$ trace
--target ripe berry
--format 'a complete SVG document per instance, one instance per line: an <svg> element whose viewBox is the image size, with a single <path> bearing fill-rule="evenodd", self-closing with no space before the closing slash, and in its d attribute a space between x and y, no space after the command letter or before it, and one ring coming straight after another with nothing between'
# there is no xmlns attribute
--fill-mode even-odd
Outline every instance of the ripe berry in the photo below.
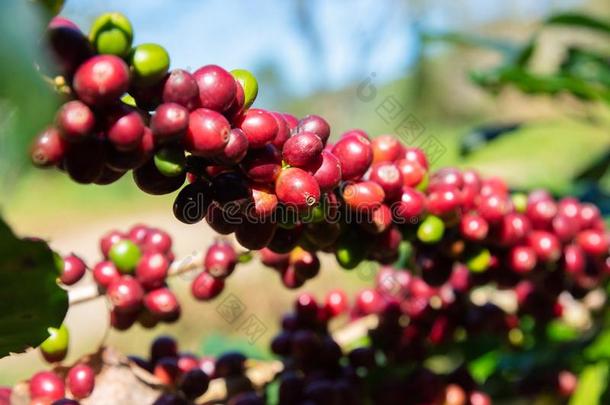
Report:
<svg viewBox="0 0 610 405"><path fill-rule="evenodd" d="M467 239L475 241L479 241L483 240L487 237L489 226L486 220L479 216L475 214L467 214L462 217L460 225L460 229L461 235Z"/></svg>
<svg viewBox="0 0 610 405"><path fill-rule="evenodd" d="M111 283L117 280L121 277L121 274L115 265L110 261L102 261L95 265L93 269L93 277L97 284L103 288L107 288Z"/></svg>
<svg viewBox="0 0 610 405"><path fill-rule="evenodd" d="M111 113L111 122L108 128L107 133L108 139L115 148L120 151L132 151L138 147L144 135L145 125L139 112L131 109L123 108L118 108Z"/></svg>
<svg viewBox="0 0 610 405"><path fill-rule="evenodd" d="M217 358L215 365L215 371L214 378L225 378L239 376L243 375L245 368L246 357L242 353L238 352L226 352Z"/></svg>
<svg viewBox="0 0 610 405"><path fill-rule="evenodd" d="M510 201L503 195L497 194L490 194L486 196L482 196L478 206L478 211L481 216L490 223L495 223L499 221L510 211L511 207Z"/></svg>
<svg viewBox="0 0 610 405"><path fill-rule="evenodd" d="M194 399L202 395L207 391L209 384L209 378L207 374L200 369L194 369L185 373L180 379L178 385L179 390L184 394L187 399Z"/></svg>
<svg viewBox="0 0 610 405"><path fill-rule="evenodd" d="M180 353L178 359L178 366L183 374L191 370L199 367L199 360L196 355L189 353Z"/></svg>
<svg viewBox="0 0 610 405"><path fill-rule="evenodd" d="M135 279L130 276L121 276L120 278L109 285L107 291L107 295L115 310L119 313L132 313L136 312L141 308L144 292L140 284Z"/></svg>
<svg viewBox="0 0 610 405"><path fill-rule="evenodd" d="M205 65L193 73L199 89L199 99L201 107L212 110L220 113L229 108L235 97L236 91L236 85L235 80L231 74L221 67L216 65Z"/></svg>
<svg viewBox="0 0 610 405"><path fill-rule="evenodd" d="M342 176L343 180L354 180L360 178L366 171L370 165L373 159L370 141L362 135L352 134L341 139L333 146L332 153L339 159L342 169Z"/></svg>
<svg viewBox="0 0 610 405"><path fill-rule="evenodd" d="M180 69L176 69L171 71L164 84L162 98L164 103L175 103L187 108L190 112L199 107L199 90L196 79L187 71Z"/></svg>
<svg viewBox="0 0 610 405"><path fill-rule="evenodd" d="M528 244L535 252L540 261L547 262L555 262L561 257L561 244L554 234L544 231L532 231L528 236Z"/></svg>
<svg viewBox="0 0 610 405"><path fill-rule="evenodd" d="M230 131L227 144L223 150L215 159L224 164L236 164L242 161L248 151L249 145L248 140L244 133L239 128L235 128Z"/></svg>
<svg viewBox="0 0 610 405"><path fill-rule="evenodd" d="M67 149L63 163L64 168L72 180L81 184L90 184L100 178L104 170L106 162L105 153L106 155L105 144L102 139L93 139L89 138L77 143L73 144Z"/></svg>
<svg viewBox="0 0 610 405"><path fill-rule="evenodd" d="M273 141L278 133L279 128L275 117L270 112L260 109L249 109L240 119L237 125L244 133L248 139L251 148L260 148Z"/></svg>
<svg viewBox="0 0 610 405"><path fill-rule="evenodd" d="M206 272L201 272L193 282L191 286L191 290L194 297L199 300L209 300L214 298L220 294L224 288L224 280L222 279L215 278Z"/></svg>
<svg viewBox="0 0 610 405"><path fill-rule="evenodd" d="M405 147L404 159L411 162L415 161L419 163L424 169L428 170L429 166L427 158L425 153L422 149L415 147Z"/></svg>
<svg viewBox="0 0 610 405"><path fill-rule="evenodd" d="M185 140L185 148L196 156L211 157L221 154L227 144L229 139L230 125L226 118L219 113L210 109L204 108L199 108L190 113L189 118L189 124Z"/></svg>
<svg viewBox="0 0 610 405"><path fill-rule="evenodd" d="M202 181L194 181L194 182L185 186L176 197L173 207L173 211L176 218L182 222L188 224L193 224L199 222L205 218L207 211L212 200L211 199L209 185Z"/></svg>
<svg viewBox="0 0 610 405"><path fill-rule="evenodd" d="M143 247L144 251L149 252L156 252L164 254L168 254L170 252L172 245L172 239L170 235L166 232L160 229L155 228L151 228L147 234L145 239L143 243Z"/></svg>
<svg viewBox="0 0 610 405"><path fill-rule="evenodd" d="M390 162L384 161L386 162L377 163L373 164L370 170L369 179L370 180L380 185L384 190L386 201L394 201L400 197L402 193L403 181L402 174L396 165Z"/></svg>
<svg viewBox="0 0 610 405"><path fill-rule="evenodd" d="M380 185L371 181L365 181L347 185L343 190L342 195L346 205L348 207L356 212L371 212L380 206L385 197L385 193Z"/></svg>
<svg viewBox="0 0 610 405"><path fill-rule="evenodd" d="M161 358L172 357L178 357L178 347L177 343L175 339L169 336L161 335L155 339L152 343L150 347L150 359L153 364L160 360Z"/></svg>
<svg viewBox="0 0 610 405"><path fill-rule="evenodd" d="M44 45L49 49L52 66L41 66L41 68L51 76L62 75L65 77L72 77L75 71L83 62L91 57L93 52L89 40L73 22L67 19L59 17L54 17L49 24L45 33L45 40Z"/></svg>
<svg viewBox="0 0 610 405"><path fill-rule="evenodd" d="M426 198L424 194L412 188L403 188L400 200L393 204L391 208L396 222L400 224L412 223L423 214L426 204Z"/></svg>
<svg viewBox="0 0 610 405"><path fill-rule="evenodd" d="M593 256L609 255L610 243L610 236L606 233L602 231L592 230L584 230L579 233L576 238L577 243L586 254Z"/></svg>
<svg viewBox="0 0 610 405"><path fill-rule="evenodd" d="M247 211L247 215L254 215L254 219L261 219L266 218L273 214L277 208L278 202L277 196L274 193L269 187L253 184L251 189L252 195L253 205L251 210Z"/></svg>
<svg viewBox="0 0 610 405"><path fill-rule="evenodd" d="M373 163L388 162L393 162L401 158L404 153L404 149L399 140L392 135L380 135L372 140Z"/></svg>
<svg viewBox="0 0 610 405"><path fill-rule="evenodd" d="M419 185L426 177L427 169L423 166L416 160L410 161L406 159L401 159L396 162L396 166L397 166L401 174L402 179L404 187L415 187Z"/></svg>
<svg viewBox="0 0 610 405"><path fill-rule="evenodd" d="M233 271L237 263L237 255L232 245L227 242L219 241L210 246L207 251L204 260L204 269L211 275L218 278L224 278L230 275Z"/></svg>
<svg viewBox="0 0 610 405"><path fill-rule="evenodd" d="M33 399L43 398L51 401L63 398L65 393L65 386L63 381L56 373L49 371L43 371L35 374L29 381L29 389L30 397Z"/></svg>
<svg viewBox="0 0 610 405"><path fill-rule="evenodd" d="M358 314L366 315L376 313L382 309L383 305L383 299L378 292L373 289L365 289L357 294L354 306Z"/></svg>
<svg viewBox="0 0 610 405"><path fill-rule="evenodd" d="M180 314L180 305L176 297L170 289L163 287L151 291L146 294L143 301L146 308L150 313L160 320L171 321L176 319Z"/></svg>
<svg viewBox="0 0 610 405"><path fill-rule="evenodd" d="M534 201L528 201L526 210L526 214L530 220L534 229L547 229L551 224L551 222L557 213L557 204L550 197Z"/></svg>
<svg viewBox="0 0 610 405"><path fill-rule="evenodd" d="M62 361L66 357L69 345L69 332L66 326L63 324L58 328L48 328L49 336L40 346L41 353L47 362L52 363Z"/></svg>
<svg viewBox="0 0 610 405"><path fill-rule="evenodd" d="M184 136L189 124L189 114L188 109L177 103L166 103L159 105L151 119L150 125L156 144L162 144L179 140Z"/></svg>
<svg viewBox="0 0 610 405"><path fill-rule="evenodd" d="M295 135L306 132L312 133L318 136L324 146L326 144L330 136L330 127L326 120L321 117L317 115L308 115L303 118L299 120L296 127L294 131Z"/></svg>
<svg viewBox="0 0 610 405"><path fill-rule="evenodd" d="M72 285L79 281L84 275L87 268L85 262L77 256L71 253L71 255L64 257L64 265L60 279L63 284L68 285Z"/></svg>
<svg viewBox="0 0 610 405"><path fill-rule="evenodd" d="M67 387L74 398L81 399L90 396L93 391L95 382L95 372L90 366L83 364L78 364L70 369L67 375L66 380Z"/></svg>
<svg viewBox="0 0 610 405"><path fill-rule="evenodd" d="M270 144L261 148L249 150L242 162L241 166L244 172L251 180L265 184L273 183L277 178L281 170L281 156L276 147Z"/></svg>
<svg viewBox="0 0 610 405"><path fill-rule="evenodd" d="M141 252L138 246L130 240L126 239L123 239L114 244L110 249L108 255L109 259L113 262L120 271L124 273L132 273L141 258Z"/></svg>
<svg viewBox="0 0 610 405"><path fill-rule="evenodd" d="M156 362L153 372L154 376L164 385L169 386L173 386L177 381L181 373L179 368L177 364L177 358L173 357L163 357Z"/></svg>
<svg viewBox="0 0 610 405"><path fill-rule="evenodd" d="M329 292L326 296L324 306L325 309L328 314L333 317L341 314L347 310L349 305L348 298L346 294L343 290L337 289Z"/></svg>
<svg viewBox="0 0 610 405"><path fill-rule="evenodd" d="M537 260L535 251L531 248L526 246L515 246L510 250L509 255L509 265L512 270L518 273L527 273L531 271L535 268Z"/></svg>
<svg viewBox="0 0 610 405"><path fill-rule="evenodd" d="M276 224L270 220L259 220L255 222L251 222L246 219L237 228L235 232L235 237L241 246L249 250L259 250L267 246L268 246L274 235L276 230Z"/></svg>
<svg viewBox="0 0 610 405"><path fill-rule="evenodd" d="M497 235L498 241L501 245L506 246L514 245L523 241L526 236L531 232L531 224L528 218L524 214L516 213L509 213L503 217L499 225L499 230Z"/></svg>
<svg viewBox="0 0 610 405"><path fill-rule="evenodd" d="M320 188L323 193L331 191L340 183L342 176L341 164L337 158L331 153L327 151L322 151L320 156L321 158L321 163L316 161L312 167L306 167L305 169L312 173Z"/></svg>
<svg viewBox="0 0 610 405"><path fill-rule="evenodd" d="M435 188L429 193L427 201L427 209L431 214L447 218L450 218L459 213L462 201L460 192L457 187L450 185L443 185Z"/></svg>
<svg viewBox="0 0 610 405"><path fill-rule="evenodd" d="M61 138L60 133L55 127L49 127L37 136L31 147L30 154L33 164L39 167L48 167L56 165L60 163L64 157L66 152L66 146L65 141Z"/></svg>
<svg viewBox="0 0 610 405"><path fill-rule="evenodd" d="M165 282L170 264L166 256L161 253L150 252L144 254L138 262L135 272L136 278L143 288L150 290L161 287Z"/></svg>
<svg viewBox="0 0 610 405"><path fill-rule="evenodd" d="M93 113L87 105L78 100L74 100L66 103L59 109L56 115L56 123L61 135L66 141L77 142L91 135L95 125L95 118Z"/></svg>
<svg viewBox="0 0 610 405"><path fill-rule="evenodd" d="M298 168L289 168L281 171L275 183L275 191L279 201L290 207L300 212L314 206L319 202L320 196L320 189L314 177L303 170Z"/></svg>
<svg viewBox="0 0 610 405"><path fill-rule="evenodd" d="M301 131L290 138L284 143L282 154L283 160L289 165L299 167L305 167L311 164L315 161L321 159L320 154L323 149L323 144L320 138L312 132Z"/></svg>
<svg viewBox="0 0 610 405"><path fill-rule="evenodd" d="M283 114L276 112L271 112L275 119L278 126L278 131L275 137L272 142L273 145L280 150L282 149L285 142L290 138L291 134L291 130Z"/></svg>
<svg viewBox="0 0 610 405"><path fill-rule="evenodd" d="M296 248L291 252L289 257L289 261L297 275L305 279L310 279L316 276L320 269L320 262L316 254L312 253L300 248Z"/></svg>
<svg viewBox="0 0 610 405"><path fill-rule="evenodd" d="M129 85L129 69L123 60L116 56L112 55L98 55L89 59L80 66L75 74L73 82L73 87L76 93L81 100L90 105L101 105L108 104L119 99L127 90Z"/></svg>

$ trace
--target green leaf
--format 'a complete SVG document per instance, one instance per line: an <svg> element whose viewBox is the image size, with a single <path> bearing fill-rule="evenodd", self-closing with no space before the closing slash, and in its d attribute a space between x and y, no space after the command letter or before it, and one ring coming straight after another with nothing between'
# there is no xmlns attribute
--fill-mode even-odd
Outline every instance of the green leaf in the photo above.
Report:
<svg viewBox="0 0 610 405"><path fill-rule="evenodd" d="M468 369L473 377L479 384L483 384L487 379L490 376L494 373L498 366L500 359L500 352L496 350L488 352L473 360L468 363Z"/></svg>
<svg viewBox="0 0 610 405"><path fill-rule="evenodd" d="M600 362L588 366L584 368L579 377L578 386L575 393L571 398L569 404L572 405L593 405L601 403L601 397L606 389L608 384L608 363L604 362Z"/></svg>
<svg viewBox="0 0 610 405"><path fill-rule="evenodd" d="M545 23L547 25L568 25L573 27L588 28L608 34L610 34L610 23L586 15L575 13L566 13L564 14L558 14L550 17Z"/></svg>
<svg viewBox="0 0 610 405"><path fill-rule="evenodd" d="M64 318L68 308L68 297L67 292L60 288L56 281L59 274L55 264L54 254L45 242L17 239L8 226L0 218L0 358L14 352L21 352L30 347L37 347L49 336L47 328L52 327L59 328Z"/></svg>
<svg viewBox="0 0 610 405"><path fill-rule="evenodd" d="M591 361L597 361L603 359L610 360L610 329L606 329L601 332L591 344L585 350L584 354L587 359Z"/></svg>

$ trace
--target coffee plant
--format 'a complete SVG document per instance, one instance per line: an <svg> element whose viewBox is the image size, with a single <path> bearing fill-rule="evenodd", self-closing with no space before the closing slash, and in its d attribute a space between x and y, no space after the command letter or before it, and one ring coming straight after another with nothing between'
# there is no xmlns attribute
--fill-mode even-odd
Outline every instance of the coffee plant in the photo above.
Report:
<svg viewBox="0 0 610 405"><path fill-rule="evenodd" d="M135 44L132 23L121 13L106 13L95 19L87 36L74 22L61 17L52 18L40 43L52 63L39 62L36 67L63 99L53 122L36 137L29 154L37 167L58 169L80 184L110 185L130 172L139 190L154 195L175 193L173 215L186 225L205 221L219 236L205 253L186 262L172 254L172 236L160 229L138 223L126 231L111 230L99 239L100 260L90 265L75 252L59 258L40 240L17 240L7 228L0 235L7 242L0 245L10 263L2 274L2 303L26 303L15 284L16 268L24 267L28 278L39 278L30 288L40 288L41 303L0 315L2 355L36 345L53 370L36 372L27 383L0 390L0 404L87 404L110 403L199 404L423 404L480 405L519 400L576 401L580 378L592 367L609 367L607 294L610 271L610 234L598 207L573 197L556 198L542 188L528 193L512 191L502 178L481 176L476 170L448 167L432 171L425 152L391 135L371 137L360 128L345 132L331 142L331 125L320 115L295 116L253 106L259 90L256 78L246 70L207 65L192 71L170 68L169 52L155 43ZM277 273L283 287L296 290L324 270L320 257L332 254L341 268L358 273L370 266L375 275L372 285L351 297L338 287L321 300L308 293L298 294L292 311L280 319L280 331L269 347L279 360L256 362L237 351L206 358L179 351L176 339L161 335L151 344L149 358L128 357L103 349L67 367L63 363L69 349L70 333L62 322L69 294L72 305L103 295L107 298L111 327L123 331L137 323L147 328L179 320L182 306L167 284L168 278L194 271L190 292L200 302L219 296L238 265L254 258ZM128 392L104 388L111 370L128 370L134 382ZM89 272L96 286L80 295L80 280ZM8 327L34 336L3 335ZM242 247L236 249L229 235Z"/></svg>

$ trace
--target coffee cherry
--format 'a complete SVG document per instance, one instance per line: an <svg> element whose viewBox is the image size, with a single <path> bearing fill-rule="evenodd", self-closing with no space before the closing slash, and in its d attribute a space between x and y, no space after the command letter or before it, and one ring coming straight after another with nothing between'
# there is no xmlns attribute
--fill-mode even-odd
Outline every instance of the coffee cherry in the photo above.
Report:
<svg viewBox="0 0 610 405"><path fill-rule="evenodd" d="M503 217L499 225L499 231L497 236L499 244L506 246L514 245L523 241L530 232L531 230L531 224L529 220L525 215L517 213L510 213Z"/></svg>
<svg viewBox="0 0 610 405"><path fill-rule="evenodd" d="M235 237L241 246L249 250L259 250L269 245L269 244L273 237L277 227L275 223L270 220L265 219L265 220L262 219L256 222L253 222L246 220L239 224L235 232Z"/></svg>
<svg viewBox="0 0 610 405"><path fill-rule="evenodd" d="M251 109L244 113L237 123L237 125L244 133L248 139L249 144L251 148L260 148L273 141L278 133L279 128L275 117L270 112L260 109Z"/></svg>
<svg viewBox="0 0 610 405"><path fill-rule="evenodd" d="M557 213L557 205L550 196L549 197L535 201L528 201L526 209L526 214L535 229L547 229L551 224L551 222Z"/></svg>
<svg viewBox="0 0 610 405"><path fill-rule="evenodd" d="M397 168L398 168L401 174L402 179L404 187L415 187L421 184L426 177L427 169L416 160L399 159L396 163Z"/></svg>
<svg viewBox="0 0 610 405"><path fill-rule="evenodd" d="M381 205L385 197L385 193L380 185L371 181L365 181L347 185L342 192L342 196L347 207L348 207L356 212L364 212L371 213Z"/></svg>
<svg viewBox="0 0 610 405"><path fill-rule="evenodd" d="M115 148L120 151L131 151L137 148L140 144L141 140L144 135L145 125L139 112L126 108L118 108L113 111L110 125L108 126L107 135L108 139Z"/></svg>
<svg viewBox="0 0 610 405"><path fill-rule="evenodd" d="M64 168L72 180L81 184L90 184L100 178L105 168L105 150L103 141L100 139L87 139L72 145L67 150L63 164Z"/></svg>
<svg viewBox="0 0 610 405"><path fill-rule="evenodd" d="M178 389L184 394L186 398L190 399L194 399L202 395L207 391L209 384L209 378L207 374L200 369L194 369L185 373L180 379L178 385Z"/></svg>
<svg viewBox="0 0 610 405"><path fill-rule="evenodd" d="M270 187L253 184L251 189L253 204L252 209L248 211L248 215L254 215L255 220L267 218L273 214L277 208L278 202L277 196L273 192Z"/></svg>
<svg viewBox="0 0 610 405"><path fill-rule="evenodd" d="M67 375L66 380L67 387L74 398L81 399L90 396L93 391L95 382L95 372L90 366L83 364L78 364L70 369Z"/></svg>
<svg viewBox="0 0 610 405"><path fill-rule="evenodd" d="M382 187L385 194L386 201L394 201L400 197L402 193L403 182L402 175L397 166L390 162L380 162L372 165L368 177L372 181L378 184Z"/></svg>
<svg viewBox="0 0 610 405"><path fill-rule="evenodd" d="M323 149L323 144L320 138L312 132L301 131L290 138L286 141L283 147L282 154L283 160L289 165L303 168L313 163L317 159L321 159L320 154Z"/></svg>
<svg viewBox="0 0 610 405"><path fill-rule="evenodd" d="M49 371L43 371L35 374L29 381L29 392L32 399L44 398L52 401L63 398L65 393L65 386L63 381L56 373Z"/></svg>
<svg viewBox="0 0 610 405"><path fill-rule="evenodd" d="M229 138L230 126L226 118L219 113L210 109L203 108L199 108L190 113L189 118L189 125L185 139L185 145L187 150L197 156L208 157L212 157L221 154L228 142Z"/></svg>
<svg viewBox="0 0 610 405"><path fill-rule="evenodd" d="M373 154L373 164L384 162L393 162L402 158L404 154L404 148L398 139L391 135L380 135L372 140L371 143Z"/></svg>
<svg viewBox="0 0 610 405"><path fill-rule="evenodd" d="M171 177L165 176L158 170L153 159L149 159L144 165L133 171L133 178L136 185L143 191L149 194L158 195L168 194L178 190L183 185L186 178L186 173Z"/></svg>
<svg viewBox="0 0 610 405"><path fill-rule="evenodd" d="M584 230L579 233L576 238L576 242L586 254L593 256L609 255L610 243L610 237L608 234L601 231L593 230Z"/></svg>
<svg viewBox="0 0 610 405"><path fill-rule="evenodd" d="M48 167L58 165L64 157L66 152L66 145L60 134L59 130L53 127L49 127L37 136L31 147L30 153L31 159L33 164L39 167Z"/></svg>
<svg viewBox="0 0 610 405"><path fill-rule="evenodd" d="M506 214L510 212L511 207L510 202L505 196L497 194L491 194L482 197L477 208L479 213L484 219L490 223L495 223L501 220Z"/></svg>
<svg viewBox="0 0 610 405"><path fill-rule="evenodd" d="M215 157L216 160L224 164L232 165L241 162L247 154L249 146L248 140L244 133L239 128L234 128L229 132L228 141L222 152Z"/></svg>
<svg viewBox="0 0 610 405"><path fill-rule="evenodd" d="M86 137L91 135L95 125L95 118L93 113L87 105L77 100L76 100L65 103L59 110L56 115L56 124L64 140L71 142L77 142Z"/></svg>
<svg viewBox="0 0 610 405"><path fill-rule="evenodd" d="M339 140L332 148L332 154L336 156L340 162L342 170L342 176L343 180L354 180L359 178L366 172L372 161L372 149L369 141L361 135L355 134L354 135L346 136Z"/></svg>
<svg viewBox="0 0 610 405"><path fill-rule="evenodd" d="M177 364L177 359L174 357L163 357L158 360L155 365L153 372L154 376L165 386L172 386L177 383L177 381L181 373L179 368Z"/></svg>
<svg viewBox="0 0 610 405"><path fill-rule="evenodd" d="M314 206L319 202L320 196L320 189L314 177L303 170L298 168L289 168L281 171L275 183L275 191L279 201L283 203L287 206L300 212Z"/></svg>
<svg viewBox="0 0 610 405"><path fill-rule="evenodd" d="M96 18L92 24L89 36L91 42L98 53L103 54L108 54L120 56L126 56L130 49L133 37L133 30L130 21L121 13L114 12L103 14Z"/></svg>
<svg viewBox="0 0 610 405"><path fill-rule="evenodd" d="M84 275L86 270L86 265L83 260L73 254L70 255L63 258L64 265L60 279L63 284L68 285L72 285L79 281Z"/></svg>
<svg viewBox="0 0 610 405"><path fill-rule="evenodd" d="M295 135L302 133L312 133L318 136L324 146L327 142L330 136L330 127L326 120L321 117L317 115L308 115L303 118L299 120L296 127L294 131Z"/></svg>
<svg viewBox="0 0 610 405"><path fill-rule="evenodd" d="M459 189L451 185L443 185L437 187L429 193L427 201L427 209L431 214L446 218L451 218L458 214L462 203Z"/></svg>
<svg viewBox="0 0 610 405"><path fill-rule="evenodd" d="M290 253L289 260L290 264L293 266L296 273L299 277L306 279L310 279L315 277L318 273L320 269L320 261L316 255L300 248L296 248Z"/></svg>
<svg viewBox="0 0 610 405"><path fill-rule="evenodd" d="M172 321L178 318L180 314L180 305L176 297L172 291L167 288L158 288L147 293L144 297L143 302L145 307L152 315L161 320L168 321Z"/></svg>
<svg viewBox="0 0 610 405"><path fill-rule="evenodd" d="M364 315L372 314L380 311L383 305L383 300L379 293L372 289L365 289L357 294L355 302L355 308L358 313Z"/></svg>
<svg viewBox="0 0 610 405"><path fill-rule="evenodd" d="M209 185L201 181L196 181L185 186L177 196L174 202L173 211L176 218L186 224L193 224L199 222L205 218L208 208L211 203L211 199Z"/></svg>
<svg viewBox="0 0 610 405"><path fill-rule="evenodd" d="M404 154L404 159L411 162L416 162L420 164L424 169L429 170L429 164L425 153L422 149L415 147L406 147Z"/></svg>
<svg viewBox="0 0 610 405"><path fill-rule="evenodd" d="M204 268L211 276L219 278L225 278L233 272L237 263L237 255L234 248L229 243L220 241L210 246L207 251L204 260Z"/></svg>
<svg viewBox="0 0 610 405"><path fill-rule="evenodd" d="M93 276L96 283L102 288L106 288L112 283L120 278L121 274L113 262L109 261L102 261L95 265L93 269Z"/></svg>
<svg viewBox="0 0 610 405"><path fill-rule="evenodd" d="M272 142L271 142L278 150L282 150L284 143L290 138L291 134L291 130L286 120L285 115L277 112L271 112L275 119L278 126L278 130L276 135Z"/></svg>
<svg viewBox="0 0 610 405"><path fill-rule="evenodd" d="M119 99L121 95L127 91L129 84L129 70L126 64L118 57L111 55L99 55L91 58L81 65L76 72L73 81L73 87L79 98L87 104L96 106L108 104Z"/></svg>
<svg viewBox="0 0 610 405"><path fill-rule="evenodd" d="M191 111L192 111L199 107L199 90L196 79L187 71L180 69L176 69L171 71L164 84L162 95L162 99L164 103L174 103L182 106Z"/></svg>
<svg viewBox="0 0 610 405"><path fill-rule="evenodd" d="M230 72L233 77L238 81L242 88L244 93L244 99L243 108L248 109L252 105L256 98L258 93L258 83L256 79L252 73L244 69L235 69Z"/></svg>
<svg viewBox="0 0 610 405"><path fill-rule="evenodd" d="M131 69L133 75L134 83L139 86L145 86L154 84L167 75L170 63L170 59L166 50L160 45L152 43L147 43L136 46L132 49L128 58Z"/></svg>
<svg viewBox="0 0 610 405"><path fill-rule="evenodd" d="M191 286L191 290L193 295L197 300L201 300L205 301L210 300L214 298L220 294L224 288L224 280L222 279L215 278L207 272L201 272L193 282Z"/></svg>
<svg viewBox="0 0 610 405"><path fill-rule="evenodd" d="M141 252L138 246L130 240L125 239L117 242L110 249L108 255L109 258L122 273L132 273L141 258Z"/></svg>
<svg viewBox="0 0 610 405"><path fill-rule="evenodd" d="M192 74L198 84L199 92L200 106L207 109L213 110L220 113L228 109L235 98L236 91L236 84L235 80L231 74L221 67L216 65L208 65L200 68Z"/></svg>
<svg viewBox="0 0 610 405"><path fill-rule="evenodd" d="M438 216L429 215L422 221L417 230L417 236L420 241L426 243L430 244L439 242L442 238L445 230L445 226L443 222Z"/></svg>
<svg viewBox="0 0 610 405"><path fill-rule="evenodd" d="M116 330L121 331L125 331L131 328L136 322L140 316L140 312L139 309L134 310L129 312L122 312L114 307L110 313L110 326Z"/></svg>
<svg viewBox="0 0 610 405"><path fill-rule="evenodd" d="M560 258L561 252L560 242L555 235L545 231L532 231L527 237L528 244L535 252L540 261L545 262L555 262Z"/></svg>
<svg viewBox="0 0 610 405"><path fill-rule="evenodd" d="M189 353L180 353L178 357L178 366L183 374L189 371L194 369L199 368L199 360L196 355Z"/></svg>
<svg viewBox="0 0 610 405"><path fill-rule="evenodd" d="M306 167L305 169L312 173L320 188L321 192L325 193L331 191L340 184L342 174L341 165L338 158L328 151L322 151L320 155L321 157L321 163L318 167L317 162L314 163L315 170L311 167Z"/></svg>
<svg viewBox="0 0 610 405"><path fill-rule="evenodd" d="M337 316L345 312L348 308L348 298L344 291L339 289L337 289L329 292L326 296L324 306L326 312L332 317Z"/></svg>
<svg viewBox="0 0 610 405"><path fill-rule="evenodd" d="M135 279L130 276L121 276L120 278L109 285L107 291L107 295L114 308L117 313L136 313L141 308L144 292L140 284Z"/></svg>
<svg viewBox="0 0 610 405"><path fill-rule="evenodd" d="M41 70L53 77L59 75L70 78L81 64L92 56L93 52L91 45L88 39L77 26L72 21L59 17L54 17L49 24L45 33L43 45L48 48L43 51L50 53L50 58L51 66L45 66L41 64Z"/></svg>
<svg viewBox="0 0 610 405"><path fill-rule="evenodd" d="M532 248L525 246L515 246L510 250L509 255L509 265L512 270L518 273L527 273L531 271L535 268L537 260L536 256L536 252Z"/></svg>
<svg viewBox="0 0 610 405"><path fill-rule="evenodd" d="M146 252L155 252L165 254L169 254L172 246L172 239L170 235L162 229L154 228L150 228L143 243L143 250Z"/></svg>
<svg viewBox="0 0 610 405"><path fill-rule="evenodd" d="M157 362L162 358L169 358L178 356L178 345L175 339L170 336L162 335L155 339L151 345L150 350L150 359L153 364Z"/></svg>
<svg viewBox="0 0 610 405"><path fill-rule="evenodd" d="M395 203L391 207L395 222L401 224L415 223L416 221L424 212L426 204L426 198L424 194L412 188L403 188L400 200Z"/></svg>
<svg viewBox="0 0 610 405"><path fill-rule="evenodd" d="M487 221L481 217L475 214L467 214L462 217L460 224L460 229L461 235L465 238L469 240L476 241L480 241L484 240L487 236L489 228Z"/></svg>
<svg viewBox="0 0 610 405"><path fill-rule="evenodd" d="M63 398L53 402L51 405L79 405L81 404L77 401L72 399L65 398ZM35 400L29 405L36 405ZM47 404L42 404L41 402L41 405L45 405Z"/></svg>
<svg viewBox="0 0 610 405"><path fill-rule="evenodd" d="M162 253L152 252L144 254L139 261L136 268L135 273L136 278L143 288L150 290L160 288L165 282L170 264L167 258Z"/></svg>
<svg viewBox="0 0 610 405"><path fill-rule="evenodd" d="M69 332L66 326L63 324L58 328L48 328L49 336L40 346L41 353L46 361L50 363L59 362L66 358L69 342Z"/></svg>
<svg viewBox="0 0 610 405"><path fill-rule="evenodd" d="M250 150L242 161L241 166L244 172L251 180L265 184L273 183L277 178L280 173L282 160L279 152L271 143L261 148Z"/></svg>
<svg viewBox="0 0 610 405"><path fill-rule="evenodd" d="M150 125L156 144L163 144L178 141L185 135L189 122L189 116L188 109L179 104L169 102L160 105L155 111L155 113L151 119Z"/></svg>

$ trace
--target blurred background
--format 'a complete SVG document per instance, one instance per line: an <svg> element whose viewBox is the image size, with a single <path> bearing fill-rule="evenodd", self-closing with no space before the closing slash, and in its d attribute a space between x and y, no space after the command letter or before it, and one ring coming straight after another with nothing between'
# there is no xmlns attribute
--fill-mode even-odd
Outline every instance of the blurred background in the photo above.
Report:
<svg viewBox="0 0 610 405"><path fill-rule="evenodd" d="M302 116L315 113L324 116L332 125L331 141L349 128L363 128L372 136L387 133L398 134L404 143L426 149L435 167L451 165L474 167L487 176L502 175L514 189L548 188L557 195L573 194L598 204L610 214L610 34L576 19L553 21L553 16L579 12L610 23L610 3L606 0L556 0L496 2L481 0L335 0L261 0L254 2L183 0L112 1L68 0L61 14L75 21L85 32L97 14L118 10L132 19L136 43L157 42L170 51L172 66L193 70L205 64L218 64L228 69L243 68L253 71L259 81L258 106ZM139 192L129 175L111 186L81 186L57 171L32 170L27 159L27 144L41 124L48 121L54 100L48 99L29 64L36 45L40 25L17 0L8 4L19 17L7 12L0 16L1 57L14 63L0 65L0 200L2 215L18 234L45 237L62 255L73 251L92 264L99 259L98 238L112 228L126 229L138 221L164 228L173 235L177 258L186 257L207 247L214 236L204 223L187 227L175 220L170 210L174 195L155 197ZM281 307L286 309L297 292L285 290L273 272L253 263L240 267L221 297L208 304L195 303L189 296L188 283L176 278L171 282L184 304L181 322L149 331L137 326L124 334L112 331L107 340L127 353L144 354L152 337L163 331L178 336L183 348L202 354L215 354L229 347L242 349L255 357L268 358L267 344L274 334ZM72 332L71 360L96 349L107 333L103 299L70 309L67 322ZM324 258L321 275L299 290L321 295L339 286L353 292L371 281L371 269L363 268L348 273L338 270L332 258ZM230 293L241 299L246 309L243 318L254 314L268 329L254 343L239 330L239 323L228 324L215 309ZM0 359L0 385L11 384L45 366L36 352Z"/></svg>

